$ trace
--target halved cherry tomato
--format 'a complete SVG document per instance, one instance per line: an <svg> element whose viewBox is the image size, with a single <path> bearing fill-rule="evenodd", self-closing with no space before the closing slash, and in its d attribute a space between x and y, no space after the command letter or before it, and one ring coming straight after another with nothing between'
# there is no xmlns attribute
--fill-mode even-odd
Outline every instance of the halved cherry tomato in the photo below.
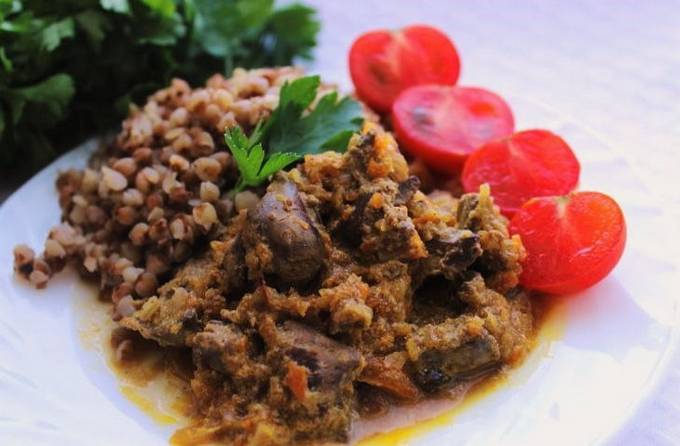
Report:
<svg viewBox="0 0 680 446"><path fill-rule="evenodd" d="M409 86L430 83L454 85L458 79L460 71L460 60L454 45L444 33L429 26L415 25L397 31L377 30L363 34L353 43L349 55L350 74L359 97L377 112L388 112L399 93Z"/></svg>
<svg viewBox="0 0 680 446"><path fill-rule="evenodd" d="M470 155L465 163L461 179L466 192L478 191L481 184L488 183L491 187L495 202L501 209L505 215L511 216L530 198L542 196L563 195L572 191L578 183L580 171L579 162L566 142L558 136L546 130L530 130L516 133L509 137L488 142Z"/></svg>
<svg viewBox="0 0 680 446"><path fill-rule="evenodd" d="M504 100L494 93L480 88L436 85L423 85L409 88L400 94L393 106L393 125L400 147L417 157L421 158L433 169L442 172L451 173L460 169L468 154L481 145L491 140L512 134L514 127L514 118L511 110Z"/></svg>
<svg viewBox="0 0 680 446"><path fill-rule="evenodd" d="M527 288L553 294L570 294L586 289L606 277L619 261L623 252L626 240L626 226L623 214L617 203L609 196L596 192L575 192L565 196L532 198L514 215L509 228L511 233L520 235L527 252L520 281Z"/></svg>

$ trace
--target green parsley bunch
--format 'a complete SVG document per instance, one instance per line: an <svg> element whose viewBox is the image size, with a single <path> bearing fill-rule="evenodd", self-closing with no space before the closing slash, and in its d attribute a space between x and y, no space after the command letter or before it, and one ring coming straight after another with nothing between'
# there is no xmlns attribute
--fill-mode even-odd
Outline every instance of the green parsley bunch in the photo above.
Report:
<svg viewBox="0 0 680 446"><path fill-rule="evenodd" d="M195 85L203 83L207 77L218 71L228 76L234 67L276 66L290 64L295 57L309 58L319 29L314 10L298 3L278 8L269 0L0 0L0 171L33 170L89 136L111 129L127 111L130 102L140 102L153 91L166 85L173 76L180 76Z"/></svg>

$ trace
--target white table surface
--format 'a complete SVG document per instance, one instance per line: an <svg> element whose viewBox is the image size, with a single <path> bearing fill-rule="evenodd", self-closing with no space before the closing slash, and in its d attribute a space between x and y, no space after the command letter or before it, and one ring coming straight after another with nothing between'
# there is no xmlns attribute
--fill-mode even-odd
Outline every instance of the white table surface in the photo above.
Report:
<svg viewBox="0 0 680 446"><path fill-rule="evenodd" d="M323 25L315 60L310 69L351 89L347 71L347 53L352 41L362 32L377 28L395 28L414 23L427 23L443 29L454 39L462 59L461 84L484 86L508 98L529 99L586 128L624 157L647 187L650 198L663 203L675 228L674 234L659 236L659 242L667 244L678 271L680 228L680 68L680 2L656 0L485 1L381 0L306 0L319 9ZM656 390L610 444L620 445L680 445L680 355L680 351ZM538 116L526 116L517 124L531 127L548 126ZM629 228L629 231L652 231L656 228ZM616 197L616 190L606 191Z"/></svg>

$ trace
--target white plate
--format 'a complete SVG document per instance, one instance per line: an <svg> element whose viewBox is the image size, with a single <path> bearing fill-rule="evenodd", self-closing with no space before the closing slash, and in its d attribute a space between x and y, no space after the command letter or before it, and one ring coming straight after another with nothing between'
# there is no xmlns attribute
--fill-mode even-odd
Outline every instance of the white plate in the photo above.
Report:
<svg viewBox="0 0 680 446"><path fill-rule="evenodd" d="M626 422L663 373L670 353L678 338L678 307L672 283L675 273L674 260L665 259L664 246L657 243L654 236L669 227L661 205L655 203L624 161L588 131L541 105L511 98L520 129L536 126L553 129L571 143L582 163L581 189L596 189L613 195L623 207L628 223L628 245L620 264L609 278L585 293L561 301L564 332L556 339L545 339L524 366L513 372L508 383L442 425L401 438L408 444L591 444L605 441ZM0 210L0 445L115 445L125 444L164 445L176 426L160 426L121 395L118 383L97 349L87 348L79 332L78 310L93 295L81 286L73 274L65 273L53 280L45 291L35 291L12 276L12 247L22 241L40 250L48 229L60 219L54 184L57 170L85 165L87 146L61 157L18 190Z"/></svg>

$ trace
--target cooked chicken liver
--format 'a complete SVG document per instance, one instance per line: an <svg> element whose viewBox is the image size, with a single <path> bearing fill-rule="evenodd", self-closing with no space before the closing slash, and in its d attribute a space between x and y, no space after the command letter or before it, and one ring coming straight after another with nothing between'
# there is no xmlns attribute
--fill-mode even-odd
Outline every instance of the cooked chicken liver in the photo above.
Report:
<svg viewBox="0 0 680 446"><path fill-rule="evenodd" d="M303 284L314 277L322 266L325 256L323 243L313 220L302 201L296 184L283 179L278 179L269 186L268 190L253 211L249 213L244 235L251 256L256 257L256 265L253 269L255 273L273 274L280 282L292 284Z"/></svg>
<svg viewBox="0 0 680 446"><path fill-rule="evenodd" d="M278 173L254 209L242 211L221 228L202 256L185 264L159 291L159 295L132 302L126 299L121 324L162 345L183 346L192 350L195 370L191 384L198 421L185 435L189 437L235 444L297 444L347 441L355 414L370 411L367 389L385 404L417 400L495 372L520 361L529 348L533 320L529 298L517 287L523 250L520 239L508 235L506 219L497 211L487 189L457 198L446 192L423 193L391 136L375 124L367 123L362 133L353 137L345 155L332 152L307 157L296 169Z"/></svg>
<svg viewBox="0 0 680 446"><path fill-rule="evenodd" d="M338 342L309 327L293 321L286 321L279 330L276 339L276 343L268 347L279 349L286 358L309 370L308 385L310 390L331 395L330 399L334 399L333 395L337 394L344 385L351 381L361 362L361 356L358 350Z"/></svg>
<svg viewBox="0 0 680 446"><path fill-rule="evenodd" d="M497 340L482 327L483 322L474 318L461 317L456 319L450 319L438 325L427 325L419 328L409 341L408 348L410 358L413 362L414 379L425 391L430 392L438 390L445 386L476 378L501 366L501 357Z"/></svg>

